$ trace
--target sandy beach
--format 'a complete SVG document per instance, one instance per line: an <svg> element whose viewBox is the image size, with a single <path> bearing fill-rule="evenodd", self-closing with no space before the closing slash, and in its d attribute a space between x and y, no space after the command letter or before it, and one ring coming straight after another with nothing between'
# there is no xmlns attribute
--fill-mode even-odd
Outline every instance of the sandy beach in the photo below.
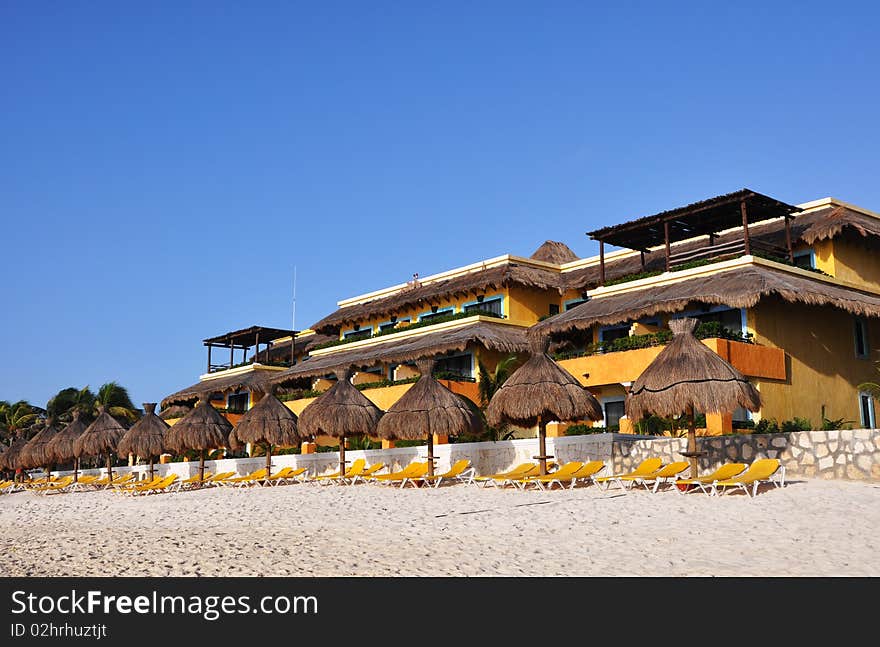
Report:
<svg viewBox="0 0 880 647"><path fill-rule="evenodd" d="M716 498L695 494L601 491L593 487L551 492L484 489L463 485L432 489L397 489L372 485L342 486L295 485L234 490L217 488L134 498L103 491L41 496L26 491L0 497L0 576L170 576L264 575L317 576L533 576L880 576L877 554L880 544L880 483L797 479L782 489L770 489L751 500L739 494Z"/></svg>

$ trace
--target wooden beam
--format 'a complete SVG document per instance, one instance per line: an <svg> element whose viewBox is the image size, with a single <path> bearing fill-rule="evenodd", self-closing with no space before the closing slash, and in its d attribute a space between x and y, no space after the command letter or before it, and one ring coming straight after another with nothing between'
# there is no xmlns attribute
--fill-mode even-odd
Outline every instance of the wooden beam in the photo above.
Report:
<svg viewBox="0 0 880 647"><path fill-rule="evenodd" d="M751 255L751 249L748 225L748 218L746 202L745 200L740 200L740 209L742 217L742 221L744 232L744 250L746 255Z"/></svg>
<svg viewBox="0 0 880 647"><path fill-rule="evenodd" d="M230 350L230 361L229 368L231 369L234 365L234 340L233 338L229 338Z"/></svg>
<svg viewBox="0 0 880 647"><path fill-rule="evenodd" d="M665 271L670 271L670 231L669 222L668 220L664 222L665 251Z"/></svg>
<svg viewBox="0 0 880 647"><path fill-rule="evenodd" d="M258 363L259 343L260 343L259 338L260 338L259 331L257 331L255 337L255 343L256 347L255 350L254 363Z"/></svg>
<svg viewBox="0 0 880 647"><path fill-rule="evenodd" d="M207 371L205 372L210 373L211 371L211 360L212 344L208 344L208 346Z"/></svg>
<svg viewBox="0 0 880 647"><path fill-rule="evenodd" d="M645 256L645 252L644 251L640 251L640 258L641 268L642 272L644 272L646 268Z"/></svg>
<svg viewBox="0 0 880 647"><path fill-rule="evenodd" d="M790 217L785 215L785 228L787 251L788 249L789 262L794 263L790 221Z"/></svg>
<svg viewBox="0 0 880 647"><path fill-rule="evenodd" d="M600 287L605 285L605 264L604 245L604 241L600 240L599 243L600 269L600 274L599 283Z"/></svg>

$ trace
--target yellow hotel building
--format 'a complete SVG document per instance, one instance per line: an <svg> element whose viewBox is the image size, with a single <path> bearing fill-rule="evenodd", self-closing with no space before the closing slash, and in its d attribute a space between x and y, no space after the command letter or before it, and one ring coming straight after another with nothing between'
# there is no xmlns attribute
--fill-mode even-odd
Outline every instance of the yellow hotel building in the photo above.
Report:
<svg viewBox="0 0 880 647"><path fill-rule="evenodd" d="M876 427L875 401L857 385L877 379L877 344L880 339L880 214L829 197L793 206L746 189L590 232L600 245L600 256L580 259L565 244L547 241L529 257L504 255L339 301L337 309L301 333L254 328L209 339L231 353L228 366L209 366L199 382L163 399L162 408L191 405L199 392L212 391L214 403L235 415L251 407L273 383L287 392L287 405L297 414L333 382L335 369L356 366L354 381L381 409L387 409L409 388L415 376L414 360L424 355L437 358L437 375L453 390L478 403L479 365L491 372L500 359L512 355L525 359L527 333L550 335L553 356L601 401L606 417L596 426L631 431L622 411L628 387L662 349L670 317L693 316L701 321L699 332L704 343L744 373L760 391L763 404L760 412L707 417L708 433L726 433L762 418L807 418L818 428L824 418L845 420L854 427ZM262 331L265 348L248 355L253 336L225 345L229 335ZM242 365L234 366L234 350L242 350Z"/></svg>

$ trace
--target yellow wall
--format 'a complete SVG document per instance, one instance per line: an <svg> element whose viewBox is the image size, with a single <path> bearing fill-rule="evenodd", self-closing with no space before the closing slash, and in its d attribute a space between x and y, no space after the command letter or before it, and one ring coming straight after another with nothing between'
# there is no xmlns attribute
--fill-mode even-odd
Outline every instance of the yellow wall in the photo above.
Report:
<svg viewBox="0 0 880 647"><path fill-rule="evenodd" d="M539 318L549 314L549 304L560 304L559 292L555 289L543 290L512 285L508 287L509 307L505 312L509 319L516 321L523 321L532 324L537 322Z"/></svg>
<svg viewBox="0 0 880 647"><path fill-rule="evenodd" d="M872 349L870 360L855 358L853 323L853 316L835 308L791 304L774 297L764 298L755 308L749 310L749 328L755 332L757 343L785 348L788 365L788 378L784 380L755 379L755 383L761 393L763 404L761 415L782 421L797 416L810 419L816 428L821 424L821 406L825 404L825 416L830 419L845 418L855 427L860 426L860 410L856 385L868 381L877 381L878 376L875 361L880 358L877 349L880 338L880 321L874 319L868 320L870 342Z"/></svg>
<svg viewBox="0 0 880 647"><path fill-rule="evenodd" d="M869 243L874 239L862 238L856 234L843 237L839 237L833 240L834 276L839 279L875 292L880 292L880 261L877 257L878 251L878 245Z"/></svg>

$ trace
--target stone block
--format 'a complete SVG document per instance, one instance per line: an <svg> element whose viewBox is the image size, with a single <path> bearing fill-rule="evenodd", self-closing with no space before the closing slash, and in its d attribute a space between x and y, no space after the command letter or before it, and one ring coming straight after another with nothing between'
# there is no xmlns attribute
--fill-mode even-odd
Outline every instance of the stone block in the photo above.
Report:
<svg viewBox="0 0 880 647"><path fill-rule="evenodd" d="M814 450L816 457L822 459L830 454L828 447L825 443L820 443L822 444L817 444Z"/></svg>
<svg viewBox="0 0 880 647"><path fill-rule="evenodd" d="M835 459L835 464L840 465L845 464L847 461L847 456L844 454L839 454Z"/></svg>
<svg viewBox="0 0 880 647"><path fill-rule="evenodd" d="M820 458L818 462L818 469L823 472L832 468L834 464L834 460L832 456L827 456L824 458Z"/></svg>
<svg viewBox="0 0 880 647"><path fill-rule="evenodd" d="M771 446L777 448L783 448L787 446L788 442L786 438L782 437L774 437L771 441Z"/></svg>
<svg viewBox="0 0 880 647"><path fill-rule="evenodd" d="M812 431L808 432L810 440L815 444L818 443L825 443L827 440L827 431Z"/></svg>
<svg viewBox="0 0 880 647"><path fill-rule="evenodd" d="M796 435L796 442L797 446L806 449L810 449L813 445L807 432L798 432Z"/></svg>
<svg viewBox="0 0 880 647"><path fill-rule="evenodd" d="M863 480L866 478L866 474L858 470L854 465L851 464L846 466L846 478L853 480Z"/></svg>
<svg viewBox="0 0 880 647"><path fill-rule="evenodd" d="M880 480L880 463L874 462L871 467L870 473L872 480Z"/></svg>
<svg viewBox="0 0 880 647"><path fill-rule="evenodd" d="M748 444L744 444L742 448L742 457L746 462L751 461L755 454L755 450L752 446Z"/></svg>
<svg viewBox="0 0 880 647"><path fill-rule="evenodd" d="M731 445L726 448L726 454L729 459L734 460L738 458L739 454L737 447L733 445Z"/></svg>
<svg viewBox="0 0 880 647"><path fill-rule="evenodd" d="M794 459L798 459L804 454L804 450L796 446L792 446L791 449L790 454Z"/></svg>
<svg viewBox="0 0 880 647"><path fill-rule="evenodd" d="M837 452L837 451L839 447L839 442L835 439L829 439L827 446L830 452L833 453Z"/></svg>
<svg viewBox="0 0 880 647"><path fill-rule="evenodd" d="M861 429L852 431L854 440L869 440L872 434L877 432L873 430Z"/></svg>
<svg viewBox="0 0 880 647"><path fill-rule="evenodd" d="M806 451L803 456L800 460L801 464L807 466L816 465L816 459L814 455Z"/></svg>
<svg viewBox="0 0 880 647"><path fill-rule="evenodd" d="M855 465L861 470L867 474L871 472L872 465L876 464L875 463L871 456L862 454L855 457Z"/></svg>
<svg viewBox="0 0 880 647"><path fill-rule="evenodd" d="M802 473L807 477L815 477L817 473L817 470L815 466L812 465L802 468Z"/></svg>

